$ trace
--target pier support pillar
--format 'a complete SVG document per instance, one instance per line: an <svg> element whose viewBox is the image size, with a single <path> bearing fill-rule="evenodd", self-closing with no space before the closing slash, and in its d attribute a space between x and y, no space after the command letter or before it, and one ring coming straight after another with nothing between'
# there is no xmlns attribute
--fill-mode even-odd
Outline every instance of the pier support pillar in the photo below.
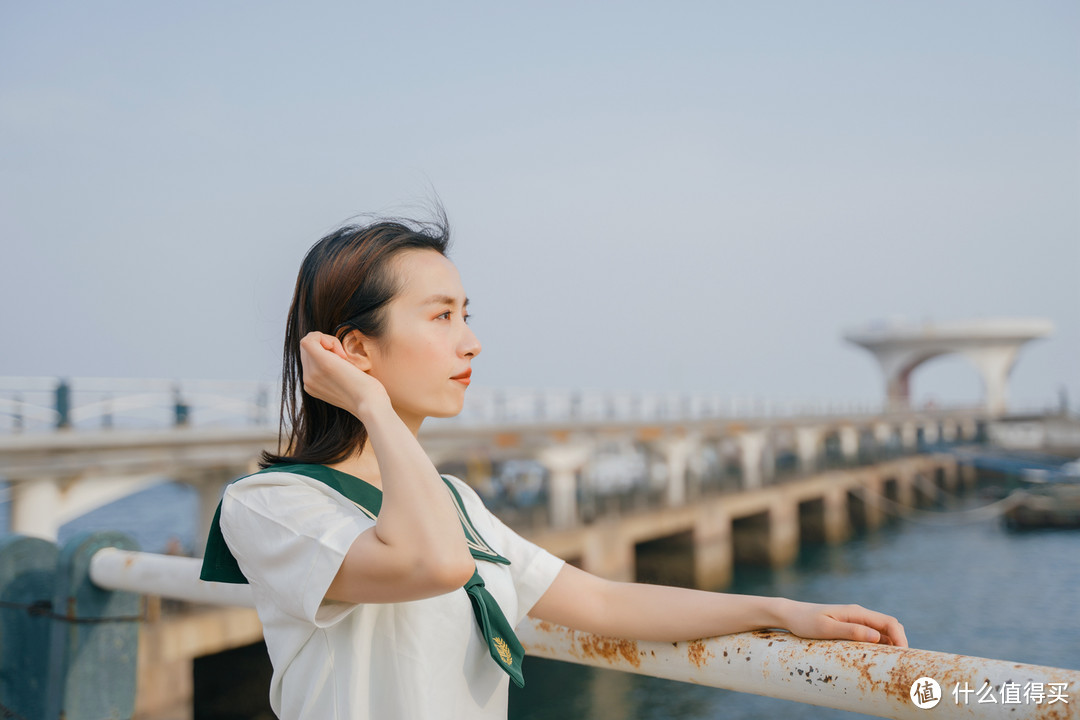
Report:
<svg viewBox="0 0 1080 720"><path fill-rule="evenodd" d="M766 467L764 454L767 438L765 431L749 431L739 434L738 439L742 471L743 489L753 489L761 487L767 479L772 479L774 467Z"/></svg>
<svg viewBox="0 0 1080 720"><path fill-rule="evenodd" d="M771 430L765 430L765 440L762 452L762 479L765 484L769 484L773 482L776 476L776 438L775 433Z"/></svg>
<svg viewBox="0 0 1080 720"><path fill-rule="evenodd" d="M859 449L859 433L856 427L849 425L845 425L838 430L841 453L846 463L853 463L857 461Z"/></svg>
<svg viewBox="0 0 1080 720"><path fill-rule="evenodd" d="M822 443L824 433L820 427L797 427L795 431L795 441L800 471L807 474L815 473L818 469Z"/></svg>
<svg viewBox="0 0 1080 720"><path fill-rule="evenodd" d="M901 444L904 450L912 450L916 448L918 440L917 432L917 428L915 424L911 422L905 422L901 427Z"/></svg>
<svg viewBox="0 0 1080 720"><path fill-rule="evenodd" d="M896 502L899 507L897 508L898 512L902 513L911 508L915 507L915 485L917 478L917 474L914 468L906 464L897 470L895 477L897 495Z"/></svg>
<svg viewBox="0 0 1080 720"><path fill-rule="evenodd" d="M978 430L978 423L973 419L968 418L960 422L959 427L959 439L963 441L973 441L977 438Z"/></svg>
<svg viewBox="0 0 1080 720"><path fill-rule="evenodd" d="M784 500L776 500L769 509L768 532L768 545L769 563L774 568L784 567L792 563L797 558L799 547L799 515L797 503Z"/></svg>
<svg viewBox="0 0 1080 720"><path fill-rule="evenodd" d="M664 439L656 442L656 447L665 458L667 469L666 500L667 505L671 507L685 505L687 498L687 474L690 456L695 450L699 450L698 445L694 438L684 436Z"/></svg>
<svg viewBox="0 0 1080 720"><path fill-rule="evenodd" d="M11 532L56 542L60 523L60 511L62 504L61 480L57 478L38 478L31 480L10 480L11 496Z"/></svg>
<svg viewBox="0 0 1080 720"><path fill-rule="evenodd" d="M863 503L865 524L868 531L873 531L879 528L884 522L884 480L878 471L862 478L860 484Z"/></svg>
<svg viewBox="0 0 1080 720"><path fill-rule="evenodd" d="M584 444L560 444L546 447L537 454L537 459L549 472L549 517L553 528L567 528L576 525L578 521L577 494L578 484L578 472L584 467L592 452L592 447Z"/></svg>
<svg viewBox="0 0 1080 720"><path fill-rule="evenodd" d="M838 544L847 540L851 532L848 514L848 504L847 491L841 487L830 487L823 495L824 514L823 521L824 525L823 529L824 541L829 544Z"/></svg>
<svg viewBox="0 0 1080 720"><path fill-rule="evenodd" d="M939 424L935 421L925 424L923 427L923 443L929 445L936 444L939 439Z"/></svg>
<svg viewBox="0 0 1080 720"><path fill-rule="evenodd" d="M960 352L977 367L982 377L984 388L985 408L996 415L1005 414L1008 394L1008 378L1016 359L1021 344L1013 342L995 346L987 346L967 349Z"/></svg>
<svg viewBox="0 0 1080 720"><path fill-rule="evenodd" d="M694 583L699 589L718 590L726 587L732 582L734 561L731 519L727 514L715 510L699 517L693 531L693 541Z"/></svg>
<svg viewBox="0 0 1080 720"><path fill-rule="evenodd" d="M877 447L877 454L880 458L886 451L891 450L893 434L893 427L886 423L876 423L874 426L874 436Z"/></svg>
<svg viewBox="0 0 1080 720"><path fill-rule="evenodd" d="M606 579L625 582L634 582L636 573L635 562L635 546L633 541L622 535L615 523L600 527L595 526L586 539L582 555L582 567L585 571Z"/></svg>

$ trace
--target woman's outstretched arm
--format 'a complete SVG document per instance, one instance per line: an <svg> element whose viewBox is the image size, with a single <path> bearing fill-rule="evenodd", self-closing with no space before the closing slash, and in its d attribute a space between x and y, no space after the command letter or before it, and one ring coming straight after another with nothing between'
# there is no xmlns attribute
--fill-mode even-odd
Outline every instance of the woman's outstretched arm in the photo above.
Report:
<svg viewBox="0 0 1080 720"><path fill-rule="evenodd" d="M893 617L854 605L824 605L800 602L783 598L720 593L657 585L608 581L567 564L530 612L530 616L579 630L607 636L647 641L684 641L764 628L782 628L804 638L857 640L908 647L903 626Z"/></svg>

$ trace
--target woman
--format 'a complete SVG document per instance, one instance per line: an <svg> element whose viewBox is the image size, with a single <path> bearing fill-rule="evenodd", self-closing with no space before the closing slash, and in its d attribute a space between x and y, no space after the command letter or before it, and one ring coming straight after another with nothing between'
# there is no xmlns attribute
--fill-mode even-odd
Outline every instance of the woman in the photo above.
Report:
<svg viewBox="0 0 1080 720"><path fill-rule="evenodd" d="M514 533L486 510L475 492L459 479L440 476L416 439L424 418L459 414L480 344L467 323L467 301L456 267L447 259L448 231L444 218L431 225L389 221L342 228L312 246L301 268L287 325L283 375L282 433L289 426L285 453L263 455L263 470L227 487L208 542L203 578L251 583L272 664L271 705L280 718L506 718L509 679L521 684L521 650L511 629L527 615L588 632L644 640L680 641L761 628L785 628L803 637L848 639L907 646L903 628L894 618L856 606L815 605L778 598L746 596L604 580L569 565Z"/></svg>

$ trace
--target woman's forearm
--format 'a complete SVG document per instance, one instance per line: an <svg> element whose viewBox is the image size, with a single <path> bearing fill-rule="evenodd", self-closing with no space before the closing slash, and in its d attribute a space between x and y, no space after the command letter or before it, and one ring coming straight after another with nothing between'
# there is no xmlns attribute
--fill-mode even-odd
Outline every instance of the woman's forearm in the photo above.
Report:
<svg viewBox="0 0 1080 720"><path fill-rule="evenodd" d="M666 586L634 583L613 583L606 594L604 609L596 629L583 628L600 634L641 640L676 642L758 629L784 627L785 607L792 601L782 598L720 593Z"/></svg>
<svg viewBox="0 0 1080 720"><path fill-rule="evenodd" d="M362 409L358 414L368 433L369 441L377 459L382 480L383 502L374 530L380 541L401 551L403 555L453 575L463 574L466 580L474 567L457 511L442 479L416 438L387 401Z"/></svg>
<svg viewBox="0 0 1080 720"><path fill-rule="evenodd" d="M802 602L784 598L721 593L665 586L608 581L567 564L530 612L530 616L579 630L607 636L648 641L676 642L767 628L782 628L802 637L880 642L907 647L904 628L894 617L853 605L827 605Z"/></svg>

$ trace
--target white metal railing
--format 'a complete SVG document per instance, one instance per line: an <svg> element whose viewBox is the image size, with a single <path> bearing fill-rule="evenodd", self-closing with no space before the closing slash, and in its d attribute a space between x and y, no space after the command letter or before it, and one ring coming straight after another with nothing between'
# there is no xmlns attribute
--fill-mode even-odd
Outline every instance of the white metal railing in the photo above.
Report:
<svg viewBox="0 0 1080 720"><path fill-rule="evenodd" d="M75 430L110 428L163 428L179 424L192 426L225 425L263 425L276 427L280 402L280 386L276 383L230 381L109 378L0 377L0 433L42 432L57 428L58 423ZM574 421L638 421L655 422L719 418L732 419L759 419L809 417L869 417L889 412L881 402L841 402L817 400L776 401L752 396L733 397L696 393L669 393L588 389L570 390L518 388L490 388L475 386L470 389L462 412L454 418L438 421L458 425L519 424ZM911 412L933 415L981 412L977 407L951 406Z"/></svg>
<svg viewBox="0 0 1080 720"><path fill-rule="evenodd" d="M278 402L275 388L266 383L232 381L147 379L143 378L98 378L0 377L0 433L41 432L62 426L74 430L94 430L104 428L164 428L179 424L218 425L243 425L276 423Z"/></svg>
<svg viewBox="0 0 1080 720"><path fill-rule="evenodd" d="M781 631L758 631L680 643L641 642L602 637L530 619L516 629L528 655L693 683L889 718L1071 718L1080 718L1080 671L920 650L842 641L806 640ZM200 560L107 548L97 552L90 561L90 578L99 587L212 604L254 606L249 586L207 583L198 579ZM929 716L914 701L928 698L928 692L939 700ZM936 681L936 691L926 680Z"/></svg>

